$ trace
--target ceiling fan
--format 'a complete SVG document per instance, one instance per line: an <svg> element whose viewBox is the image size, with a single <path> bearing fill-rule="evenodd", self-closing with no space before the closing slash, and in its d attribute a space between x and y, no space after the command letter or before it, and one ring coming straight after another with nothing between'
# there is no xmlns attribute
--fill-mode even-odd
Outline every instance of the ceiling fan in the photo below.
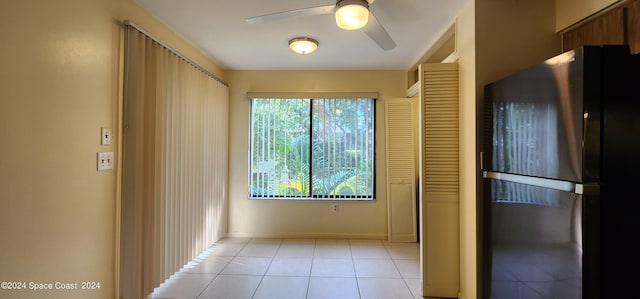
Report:
<svg viewBox="0 0 640 299"><path fill-rule="evenodd" d="M363 31L385 51L395 48L396 44L388 33L369 9L369 5L376 0L337 0L336 5L330 5L292 10L259 16L248 18L244 20L250 24L255 24L268 22L293 17L317 15L335 13L336 23L340 28L347 30L354 30L362 28Z"/></svg>

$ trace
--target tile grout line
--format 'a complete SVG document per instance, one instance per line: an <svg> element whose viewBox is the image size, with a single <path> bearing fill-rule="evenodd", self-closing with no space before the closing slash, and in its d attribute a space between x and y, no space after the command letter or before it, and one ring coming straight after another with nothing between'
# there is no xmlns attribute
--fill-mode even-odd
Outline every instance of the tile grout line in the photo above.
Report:
<svg viewBox="0 0 640 299"><path fill-rule="evenodd" d="M415 298L416 295L413 292L407 281L407 279L400 270L396 262L398 260L402 260L400 259L394 259L389 249L389 246L385 246L384 245L385 249L389 255L394 266L400 275L401 278L404 284L413 298Z"/></svg>
<svg viewBox="0 0 640 299"><path fill-rule="evenodd" d="M251 297L252 299L255 298L256 295L261 286L264 281L264 280L267 275L268 271L272 264L274 259L281 247L283 242L283 239L281 239L279 245L278 243L278 248L270 258L269 264L267 266L264 272L261 276L260 282L258 284Z"/></svg>
<svg viewBox="0 0 640 299"><path fill-rule="evenodd" d="M251 240L251 238L248 242L244 243L242 247L228 260L225 266L221 268L218 272L219 272L214 279L215 280L217 279L219 275L222 275L223 271L231 264L235 257L237 257L240 252L248 245ZM198 297L203 294L201 293ZM213 283L213 282L214 281L210 282ZM205 289L206 291L206 288ZM204 293L204 290L203 291Z"/></svg>
<svg viewBox="0 0 640 299"><path fill-rule="evenodd" d="M395 259L391 259L392 262L394 266L398 272L404 284L408 290L411 295L411 296L415 298L415 294L413 292L406 279L407 279L398 266Z"/></svg>
<svg viewBox="0 0 640 299"><path fill-rule="evenodd" d="M360 283L358 275L356 271L355 260L353 253L352 247L351 240L349 240L349 247L351 256L352 264L354 269L354 273L356 284L356 289L358 293L358 298L362 298L362 296L360 288Z"/></svg>
<svg viewBox="0 0 640 299"><path fill-rule="evenodd" d="M305 298L308 298L309 296L310 287L311 283L311 279L313 271L313 267L315 258L315 254L317 245L317 239L313 239L314 241L313 252L312 250L311 257L311 262L308 279L307 290Z"/></svg>

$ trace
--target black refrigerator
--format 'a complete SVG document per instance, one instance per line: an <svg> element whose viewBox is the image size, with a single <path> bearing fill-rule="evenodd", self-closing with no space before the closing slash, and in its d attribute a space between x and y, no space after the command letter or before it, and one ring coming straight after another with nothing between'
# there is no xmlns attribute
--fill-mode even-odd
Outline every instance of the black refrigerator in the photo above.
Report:
<svg viewBox="0 0 640 299"><path fill-rule="evenodd" d="M484 136L481 154L482 182L482 196L479 202L480 246L479 282L481 286L480 296L485 299L565 299L588 298L640 298L640 247L635 245L640 234L640 195L638 189L640 182L640 58L631 54L628 46L608 45L604 46L585 46L572 50L486 85L484 91Z"/></svg>

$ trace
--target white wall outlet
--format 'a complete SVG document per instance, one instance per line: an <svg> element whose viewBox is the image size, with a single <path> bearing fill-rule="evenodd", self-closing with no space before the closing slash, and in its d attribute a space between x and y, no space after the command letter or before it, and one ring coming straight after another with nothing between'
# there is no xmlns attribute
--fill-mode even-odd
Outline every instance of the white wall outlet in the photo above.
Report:
<svg viewBox="0 0 640 299"><path fill-rule="evenodd" d="M339 205L337 204L332 204L331 207L331 212L333 213L337 213L339 210Z"/></svg>
<svg viewBox="0 0 640 299"><path fill-rule="evenodd" d="M113 169L114 159L113 152L98 152L97 157L97 169L98 171L107 170Z"/></svg>
<svg viewBox="0 0 640 299"><path fill-rule="evenodd" d="M101 128L101 145L110 145L111 143L112 137L112 133L111 128Z"/></svg>

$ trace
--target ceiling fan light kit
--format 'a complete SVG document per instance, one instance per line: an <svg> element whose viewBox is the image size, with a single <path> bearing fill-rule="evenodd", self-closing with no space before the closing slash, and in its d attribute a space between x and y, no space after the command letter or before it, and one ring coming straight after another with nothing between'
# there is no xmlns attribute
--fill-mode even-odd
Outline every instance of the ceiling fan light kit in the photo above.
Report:
<svg viewBox="0 0 640 299"><path fill-rule="evenodd" d="M390 35L378 20L373 12L368 9L376 0L337 0L336 5L329 5L278 12L244 19L248 24L256 24L270 22L287 18L330 14L334 14L336 19L336 24L341 28L349 30L361 29L367 35L385 51L391 50L395 48L396 44ZM355 12L350 9L355 9ZM342 17L343 15L348 18Z"/></svg>
<svg viewBox="0 0 640 299"><path fill-rule="evenodd" d="M335 13L336 23L339 28L346 30L355 30L359 29L363 27L368 23L369 13L369 3L365 0L341 0L336 3L335 8Z"/></svg>
<svg viewBox="0 0 640 299"><path fill-rule="evenodd" d="M313 52L317 49L318 45L318 41L312 38L304 37L296 37L298 38L294 38L289 41L289 46L291 50L299 54L309 54Z"/></svg>

